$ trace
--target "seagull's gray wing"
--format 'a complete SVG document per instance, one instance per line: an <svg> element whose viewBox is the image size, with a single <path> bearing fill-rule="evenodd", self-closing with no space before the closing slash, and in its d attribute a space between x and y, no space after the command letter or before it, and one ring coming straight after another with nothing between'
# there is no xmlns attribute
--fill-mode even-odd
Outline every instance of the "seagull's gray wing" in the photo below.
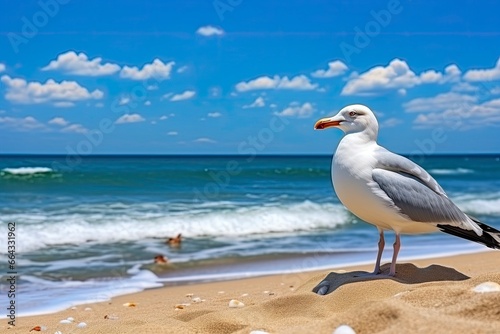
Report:
<svg viewBox="0 0 500 334"><path fill-rule="evenodd" d="M377 163L374 167L372 174L374 182L371 186L375 193L387 200L388 204L396 208L401 215L414 221L439 225L449 225L468 230L474 230L478 235L482 235L482 230L446 196L444 191L435 180L422 168L408 159L381 148L375 154Z"/></svg>

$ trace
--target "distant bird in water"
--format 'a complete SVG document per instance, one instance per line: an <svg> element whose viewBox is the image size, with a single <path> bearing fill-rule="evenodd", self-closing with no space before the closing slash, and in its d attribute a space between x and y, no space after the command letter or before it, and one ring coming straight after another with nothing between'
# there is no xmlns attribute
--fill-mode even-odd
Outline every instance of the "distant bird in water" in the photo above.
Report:
<svg viewBox="0 0 500 334"><path fill-rule="evenodd" d="M154 263L157 264L166 264L168 262L168 258L164 257L166 256L160 255L156 255L154 258Z"/></svg>
<svg viewBox="0 0 500 334"><path fill-rule="evenodd" d="M182 240L180 232L176 237L172 238L170 238L166 241L166 245L167 244L172 247L180 247Z"/></svg>

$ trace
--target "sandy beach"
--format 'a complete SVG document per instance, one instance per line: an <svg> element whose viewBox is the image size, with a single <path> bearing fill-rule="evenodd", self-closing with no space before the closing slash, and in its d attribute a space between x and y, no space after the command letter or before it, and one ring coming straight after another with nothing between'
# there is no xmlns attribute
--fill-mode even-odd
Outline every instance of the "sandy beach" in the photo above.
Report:
<svg viewBox="0 0 500 334"><path fill-rule="evenodd" d="M363 272L372 270L372 265L340 268L330 271L321 271L279 275L238 280L178 286L169 286L118 297L106 302L78 306L53 314L18 318L15 327L9 328L6 320L2 323L3 333L28 333L38 325L45 333L141 333L250 333L255 330L271 333L331 333L340 325L348 325L357 333L446 333L500 333L500 292L477 292L472 289L485 282L500 283L500 253L490 251L479 253L403 262L398 264L396 278L373 279L356 276ZM315 286L326 278L330 283L328 295L320 296L312 292ZM242 302L245 306L230 308L229 304L232 299ZM382 269L388 272L388 263ZM59 323L69 317L68 323Z"/></svg>

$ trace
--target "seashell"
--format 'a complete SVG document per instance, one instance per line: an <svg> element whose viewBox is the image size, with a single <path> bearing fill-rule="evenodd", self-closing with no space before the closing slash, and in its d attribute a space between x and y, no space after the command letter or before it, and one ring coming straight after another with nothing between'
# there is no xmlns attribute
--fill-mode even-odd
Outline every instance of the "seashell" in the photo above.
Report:
<svg viewBox="0 0 500 334"><path fill-rule="evenodd" d="M268 332L259 330L253 330L255 331L251 331L250 334L269 334Z"/></svg>
<svg viewBox="0 0 500 334"><path fill-rule="evenodd" d="M494 282L485 282L478 285L472 289L474 292L481 293L492 292L496 292L500 291L500 286L498 283Z"/></svg>
<svg viewBox="0 0 500 334"><path fill-rule="evenodd" d="M229 306L231 308L240 308L245 306L243 302L233 299L231 301L230 299Z"/></svg>
<svg viewBox="0 0 500 334"><path fill-rule="evenodd" d="M92 311L92 308L88 307L87 307L83 310L86 311Z"/></svg>
<svg viewBox="0 0 500 334"><path fill-rule="evenodd" d="M60 331L57 331L53 334L64 334Z"/></svg>
<svg viewBox="0 0 500 334"><path fill-rule="evenodd" d="M187 295L186 293L186 297L191 298L193 298L193 294L192 293L188 293Z"/></svg>
<svg viewBox="0 0 500 334"><path fill-rule="evenodd" d="M270 291L266 290L262 292L265 294L269 294Z"/></svg>
<svg viewBox="0 0 500 334"><path fill-rule="evenodd" d="M67 319L64 319L59 322L62 324L70 324L73 322Z"/></svg>
<svg viewBox="0 0 500 334"><path fill-rule="evenodd" d="M130 302L126 302L128 303L124 303L123 306L126 307L136 307L137 305L136 303Z"/></svg>
<svg viewBox="0 0 500 334"><path fill-rule="evenodd" d="M117 320L118 318L118 316L114 315L106 315L105 314L104 319L111 320Z"/></svg>
<svg viewBox="0 0 500 334"><path fill-rule="evenodd" d="M245 297L249 295L248 293L245 293L241 295L241 297Z"/></svg>
<svg viewBox="0 0 500 334"><path fill-rule="evenodd" d="M219 294L224 294L226 292L224 291L218 291Z"/></svg>
<svg viewBox="0 0 500 334"><path fill-rule="evenodd" d="M85 322L81 322L76 326L79 328L83 328L87 327L87 324Z"/></svg>
<svg viewBox="0 0 500 334"><path fill-rule="evenodd" d="M37 326L33 327L30 331L30 332L33 331L41 331L42 330L41 326Z"/></svg>
<svg viewBox="0 0 500 334"><path fill-rule="evenodd" d="M342 325L337 328L336 328L332 334L356 334L356 333L350 326L346 325Z"/></svg>
<svg viewBox="0 0 500 334"><path fill-rule="evenodd" d="M195 303L201 303L203 300L199 297L194 297L193 299L192 297L192 302Z"/></svg>
<svg viewBox="0 0 500 334"><path fill-rule="evenodd" d="M178 304L174 306L175 311L176 310L180 310L184 309L185 306L181 304Z"/></svg>
<svg viewBox="0 0 500 334"><path fill-rule="evenodd" d="M74 318L72 317L68 317L67 320L71 322L74 322Z"/></svg>

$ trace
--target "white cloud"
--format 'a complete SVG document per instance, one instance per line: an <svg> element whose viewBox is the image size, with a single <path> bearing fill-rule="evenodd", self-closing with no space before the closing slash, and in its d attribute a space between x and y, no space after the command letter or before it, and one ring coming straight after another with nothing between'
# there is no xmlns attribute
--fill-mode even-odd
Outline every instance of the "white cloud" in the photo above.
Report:
<svg viewBox="0 0 500 334"><path fill-rule="evenodd" d="M454 64L450 65L445 68L444 74L433 70L424 71L419 75L412 71L406 62L396 58L391 61L386 67L382 66L376 66L361 74L354 72L350 77L348 81L342 90L341 95L360 95L369 96L393 90L397 90L411 88L418 85L424 84L435 83L442 84L446 82L455 82L459 80L461 72L459 68Z"/></svg>
<svg viewBox="0 0 500 334"><path fill-rule="evenodd" d="M329 78L339 76L345 73L348 69L348 68L342 61L336 60L328 63L328 68L325 70L321 69L311 73L311 76L318 78Z"/></svg>
<svg viewBox="0 0 500 334"><path fill-rule="evenodd" d="M446 110L450 109L457 108L464 106L469 106L476 103L478 99L477 97L469 95L461 94L454 92L450 92L446 93L443 93L433 97L425 98L417 98L403 104L404 107L407 112L433 112Z"/></svg>
<svg viewBox="0 0 500 334"><path fill-rule="evenodd" d="M257 108L264 107L265 105L265 101L263 97L260 96L256 98L256 100L249 105L244 105L243 107L244 109L251 108Z"/></svg>
<svg viewBox="0 0 500 334"><path fill-rule="evenodd" d="M182 73L186 71L187 69L188 71L188 66L183 66L177 69L177 73Z"/></svg>
<svg viewBox="0 0 500 334"><path fill-rule="evenodd" d="M75 106L75 104L74 102L66 101L57 101L59 102L55 102L52 104L56 107L62 108L66 108Z"/></svg>
<svg viewBox="0 0 500 334"><path fill-rule="evenodd" d="M0 117L0 126L4 126L7 127L12 128L18 131L43 130L47 130L47 127L42 123L36 120L33 116L28 116L23 118L5 117Z"/></svg>
<svg viewBox="0 0 500 334"><path fill-rule="evenodd" d="M175 63L172 61L167 63L163 63L160 59L154 59L151 64L146 64L140 69L134 66L133 67L125 66L122 69L120 73L120 77L124 78L128 78L134 80L143 80L152 78L159 79L168 79Z"/></svg>
<svg viewBox="0 0 500 334"><path fill-rule="evenodd" d="M26 80L18 78L12 78L4 74L1 78L1 80L7 87L5 98L11 102L19 104L34 104L52 102L52 103L65 102L72 102L93 99L100 99L104 96L103 92L97 89L91 92L74 81L63 81L59 83L51 79L47 79L46 83L34 82L27 82Z"/></svg>
<svg viewBox="0 0 500 334"><path fill-rule="evenodd" d="M136 113L134 114L125 114L118 118L115 122L116 124L120 124L131 123L142 122L146 120L140 115Z"/></svg>
<svg viewBox="0 0 500 334"><path fill-rule="evenodd" d="M128 104L131 100L129 96L121 96L118 102L118 105L124 105Z"/></svg>
<svg viewBox="0 0 500 334"><path fill-rule="evenodd" d="M197 29L196 33L203 36L207 37L212 36L219 36L224 34L224 32L222 29L208 25L206 26L204 26Z"/></svg>
<svg viewBox="0 0 500 334"><path fill-rule="evenodd" d="M187 90L182 93L173 95L170 99L170 101L179 101L186 100L190 99L194 97L196 93L193 91Z"/></svg>
<svg viewBox="0 0 500 334"><path fill-rule="evenodd" d="M146 89L151 91L152 90L157 90L159 88L158 85L154 85L155 84L151 85L148 85L146 88Z"/></svg>
<svg viewBox="0 0 500 334"><path fill-rule="evenodd" d="M165 120L169 118L167 117L169 116L163 115L158 119L163 120Z"/></svg>
<svg viewBox="0 0 500 334"><path fill-rule="evenodd" d="M151 101L148 100L144 102L145 107L146 106L150 106L151 105Z"/></svg>
<svg viewBox="0 0 500 334"><path fill-rule="evenodd" d="M465 73L464 78L465 80L470 81L489 81L500 80L500 59L499 57L496 64L493 68L489 69L480 69L470 70Z"/></svg>
<svg viewBox="0 0 500 334"><path fill-rule="evenodd" d="M457 83L451 87L451 90L457 92L475 92L479 90L480 89L476 86L469 84L471 83L465 82L459 82Z"/></svg>
<svg viewBox="0 0 500 334"><path fill-rule="evenodd" d="M222 114L218 112L214 112L212 113L208 113L208 115L206 116L213 118L217 118L222 116Z"/></svg>
<svg viewBox="0 0 500 334"><path fill-rule="evenodd" d="M276 75L272 78L267 76L263 76L247 82L241 82L236 85L236 90L240 92L248 91L252 90L275 89L307 90L311 90L315 89L319 85L310 83L310 79L303 75L296 76L290 79L286 76L282 77Z"/></svg>
<svg viewBox="0 0 500 334"><path fill-rule="evenodd" d="M451 130L468 130L468 129L494 125L500 126L500 99L496 99L473 105L463 105L442 111L423 114L419 114L414 121L415 126L418 128L428 128L438 126L447 128Z"/></svg>
<svg viewBox="0 0 500 334"><path fill-rule="evenodd" d="M5 64L1 63L0 64L0 73L6 70L6 68Z"/></svg>
<svg viewBox="0 0 500 334"><path fill-rule="evenodd" d="M86 54L82 53L77 54L73 51L69 51L63 54L59 54L56 60L52 60L48 65L42 68L42 71L59 70L65 73L84 76L99 76L110 75L120 71L120 66L116 64L110 63L101 64L103 58L97 57L91 60L90 60Z"/></svg>
<svg viewBox="0 0 500 334"><path fill-rule="evenodd" d="M48 122L48 124L52 124L60 126L65 126L69 124L70 123L63 118L61 117L56 117L52 119Z"/></svg>
<svg viewBox="0 0 500 334"><path fill-rule="evenodd" d="M313 114L315 110L311 103L307 102L301 105L297 102L292 102L287 108L282 111L278 113L276 113L276 115L288 117L292 117L305 118L309 117Z"/></svg>
<svg viewBox="0 0 500 334"><path fill-rule="evenodd" d="M62 129L61 128L61 132L68 133L87 133L88 131L88 129L87 129L80 124L72 124L68 126L67 126Z"/></svg>
<svg viewBox="0 0 500 334"><path fill-rule="evenodd" d="M203 137L201 138L199 138L193 141L193 142L198 143L215 143L217 142L209 138Z"/></svg>
<svg viewBox="0 0 500 334"><path fill-rule="evenodd" d="M166 134L170 136L174 136L178 135L178 132L174 131L171 131Z"/></svg>

